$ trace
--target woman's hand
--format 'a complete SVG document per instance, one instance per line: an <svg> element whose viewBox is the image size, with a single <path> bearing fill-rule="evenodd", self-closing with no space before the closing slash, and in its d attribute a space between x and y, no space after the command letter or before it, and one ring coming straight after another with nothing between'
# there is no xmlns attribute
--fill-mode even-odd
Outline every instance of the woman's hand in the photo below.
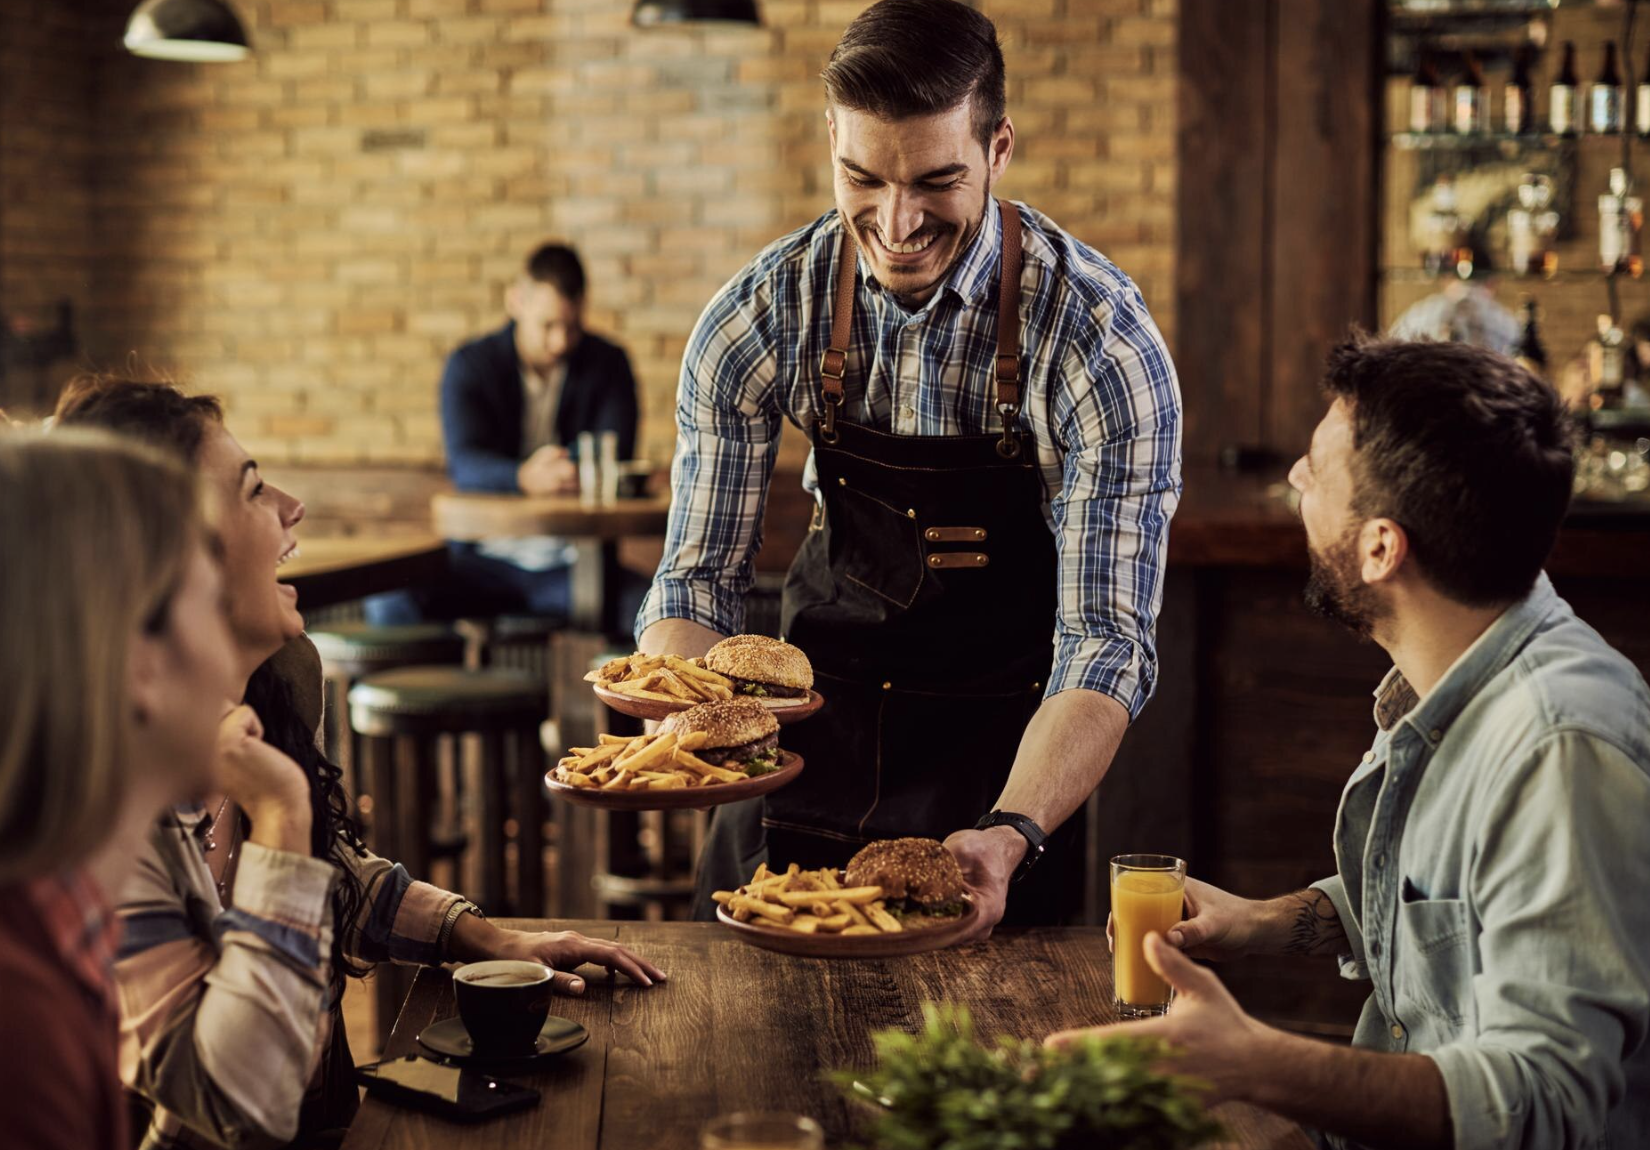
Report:
<svg viewBox="0 0 1650 1150"><path fill-rule="evenodd" d="M246 815L253 826L248 840L273 849L308 855L310 847L311 811L308 779L295 761L263 740L263 726L251 707L243 705L233 708L220 723L217 750L217 769L220 791Z"/></svg>
<svg viewBox="0 0 1650 1150"><path fill-rule="evenodd" d="M570 995L583 995L585 980L572 972L587 963L604 967L611 972L621 972L642 986L651 986L667 977L664 972L614 941L588 938L575 932L525 932L499 929L489 949L488 958L536 961L551 967L555 972L552 985L557 992ZM464 915L460 923L475 916Z"/></svg>

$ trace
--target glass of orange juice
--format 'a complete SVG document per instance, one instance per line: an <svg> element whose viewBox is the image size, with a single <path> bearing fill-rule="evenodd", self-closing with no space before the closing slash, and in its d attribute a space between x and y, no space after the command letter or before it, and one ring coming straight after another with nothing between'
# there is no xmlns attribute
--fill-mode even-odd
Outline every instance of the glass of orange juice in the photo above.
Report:
<svg viewBox="0 0 1650 1150"><path fill-rule="evenodd" d="M1145 935L1154 931L1165 935L1182 917L1187 866L1183 860L1171 856L1150 854L1127 854L1114 857L1110 864L1113 938L1114 1004L1123 1020L1165 1014L1172 998L1172 988L1148 966L1144 953Z"/></svg>

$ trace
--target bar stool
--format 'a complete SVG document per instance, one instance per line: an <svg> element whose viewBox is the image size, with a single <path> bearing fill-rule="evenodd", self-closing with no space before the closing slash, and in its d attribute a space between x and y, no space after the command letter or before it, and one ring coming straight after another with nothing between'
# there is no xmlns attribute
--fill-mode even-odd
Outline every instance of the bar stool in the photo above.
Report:
<svg viewBox="0 0 1650 1150"><path fill-rule="evenodd" d="M456 625L466 642L465 665L473 669L491 668L524 670L543 676L548 674L550 640L555 634L566 628L566 619L555 616L512 614L483 619L463 619Z"/></svg>

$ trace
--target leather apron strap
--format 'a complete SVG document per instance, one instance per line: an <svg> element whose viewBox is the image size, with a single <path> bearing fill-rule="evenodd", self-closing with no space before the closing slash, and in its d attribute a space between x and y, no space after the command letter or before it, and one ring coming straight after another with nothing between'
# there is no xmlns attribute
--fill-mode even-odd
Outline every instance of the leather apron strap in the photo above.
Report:
<svg viewBox="0 0 1650 1150"><path fill-rule="evenodd" d="M1002 228L997 343L994 367L998 411L1002 422L1002 434L996 449L1003 458L1017 458L1021 449L1013 424L1020 410L1021 387L1020 313L1022 254L1021 222L1017 208L1009 201L997 200ZM830 342L820 361L821 409L818 434L825 444L837 443L836 421L845 397L843 383L852 333L858 251L851 231L844 227L835 288Z"/></svg>

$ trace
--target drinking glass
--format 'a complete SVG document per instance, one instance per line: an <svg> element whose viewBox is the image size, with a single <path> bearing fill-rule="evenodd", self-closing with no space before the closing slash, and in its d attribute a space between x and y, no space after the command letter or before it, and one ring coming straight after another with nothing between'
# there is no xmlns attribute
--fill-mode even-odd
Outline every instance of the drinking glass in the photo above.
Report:
<svg viewBox="0 0 1650 1150"><path fill-rule="evenodd" d="M1147 963L1144 952L1144 937L1154 931L1164 935L1182 918L1187 864L1174 856L1147 854L1127 854L1114 857L1110 864L1113 939L1114 1005L1124 1020L1165 1014L1172 999L1172 989Z"/></svg>
<svg viewBox="0 0 1650 1150"><path fill-rule="evenodd" d="M742 1112L718 1116L705 1125L700 1134L700 1150L822 1150L824 1143L823 1131L815 1121L808 1117L781 1112Z"/></svg>

